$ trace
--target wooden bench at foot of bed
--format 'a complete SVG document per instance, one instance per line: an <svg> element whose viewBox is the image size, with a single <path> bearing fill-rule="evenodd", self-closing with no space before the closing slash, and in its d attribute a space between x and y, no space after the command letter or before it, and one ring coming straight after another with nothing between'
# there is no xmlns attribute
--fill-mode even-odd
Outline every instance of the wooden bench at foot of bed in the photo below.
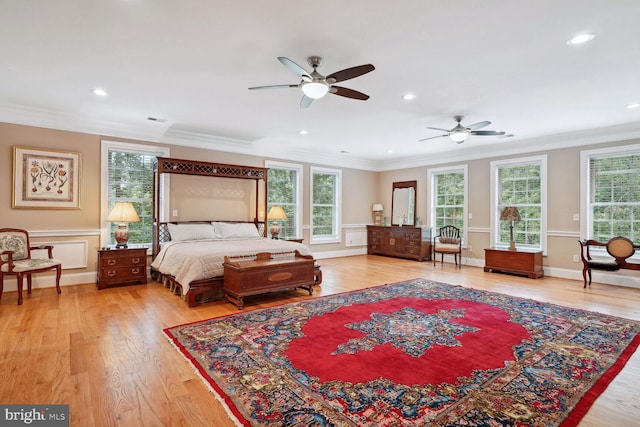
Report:
<svg viewBox="0 0 640 427"><path fill-rule="evenodd" d="M301 255L297 250L293 256L275 256L270 253L259 253L254 260L236 260L225 256L224 266L224 278L223 287L226 299L234 304L241 310L244 305L243 297L274 291L302 288L308 291L309 295L313 295L313 287L322 277L315 272L320 270L315 265L313 257L309 255Z"/></svg>

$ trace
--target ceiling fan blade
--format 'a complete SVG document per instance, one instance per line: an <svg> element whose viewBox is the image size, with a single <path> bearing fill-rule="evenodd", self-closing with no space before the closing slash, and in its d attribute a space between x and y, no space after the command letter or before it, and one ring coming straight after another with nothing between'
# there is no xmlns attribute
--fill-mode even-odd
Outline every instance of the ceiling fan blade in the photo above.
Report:
<svg viewBox="0 0 640 427"><path fill-rule="evenodd" d="M482 122L478 122L465 127L471 130L474 130L482 128L487 126L491 124L491 122L489 121L480 121Z"/></svg>
<svg viewBox="0 0 640 427"><path fill-rule="evenodd" d="M311 75L303 68L291 60L285 57L278 57L278 59L284 66L302 79L306 81L311 81L312 79Z"/></svg>
<svg viewBox="0 0 640 427"><path fill-rule="evenodd" d="M274 85L264 86L250 87L247 89L252 90L273 89L285 88L300 87L300 85L294 84L290 84L288 85Z"/></svg>
<svg viewBox="0 0 640 427"><path fill-rule="evenodd" d="M447 129L431 127L426 127L426 129L437 130L446 132L450 132L452 130Z"/></svg>
<svg viewBox="0 0 640 427"><path fill-rule="evenodd" d="M333 94L354 99L365 100L369 99L369 96L365 94L355 90L343 87L337 86L331 86L329 92Z"/></svg>
<svg viewBox="0 0 640 427"><path fill-rule="evenodd" d="M421 139L417 142L421 142L429 140L438 138L450 136L448 134L444 134L444 135L435 136L427 138Z"/></svg>
<svg viewBox="0 0 640 427"><path fill-rule="evenodd" d="M487 130L485 131L473 131L469 132L473 135L488 136L494 136L503 135L506 133L503 131L491 131Z"/></svg>
<svg viewBox="0 0 640 427"><path fill-rule="evenodd" d="M376 69L372 64L367 64L338 71L331 74L326 77L327 83L331 84L351 79L363 75Z"/></svg>
<svg viewBox="0 0 640 427"><path fill-rule="evenodd" d="M305 95L303 95L303 96L300 103L300 107L303 108L307 108L310 106L314 99L309 97Z"/></svg>

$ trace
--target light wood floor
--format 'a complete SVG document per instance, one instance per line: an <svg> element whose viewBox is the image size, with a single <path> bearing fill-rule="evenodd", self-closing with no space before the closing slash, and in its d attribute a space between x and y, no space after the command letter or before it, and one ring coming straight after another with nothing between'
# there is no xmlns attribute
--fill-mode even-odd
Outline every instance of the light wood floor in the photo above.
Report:
<svg viewBox="0 0 640 427"><path fill-rule="evenodd" d="M218 300L192 309L160 284L152 281L147 285L134 285L97 291L95 284L64 287L59 297L53 288L37 290L18 307L16 293L4 293L0 306L0 402L4 404L70 404L72 426L232 426L222 408L178 352L171 346L161 331L166 327L237 312L235 306ZM323 283L316 291L314 297L419 277L472 287L640 320L640 290L596 284L584 291L581 282L547 277L536 280L495 273L486 273L480 268L465 266L458 270L448 263L444 265L374 256L351 257L320 260L323 272ZM621 426L640 425L640 352L636 352L628 364L596 402L579 426ZM275 293L246 298L246 310L308 298L304 293Z"/></svg>

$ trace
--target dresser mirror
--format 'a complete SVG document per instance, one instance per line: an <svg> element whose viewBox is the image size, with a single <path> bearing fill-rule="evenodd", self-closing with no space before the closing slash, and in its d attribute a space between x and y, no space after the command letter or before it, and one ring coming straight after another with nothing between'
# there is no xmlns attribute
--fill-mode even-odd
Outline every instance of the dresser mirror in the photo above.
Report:
<svg viewBox="0 0 640 427"><path fill-rule="evenodd" d="M417 181L404 181L402 182L394 182L392 190L392 206L391 225L398 225L396 226L408 225L415 226L415 206Z"/></svg>

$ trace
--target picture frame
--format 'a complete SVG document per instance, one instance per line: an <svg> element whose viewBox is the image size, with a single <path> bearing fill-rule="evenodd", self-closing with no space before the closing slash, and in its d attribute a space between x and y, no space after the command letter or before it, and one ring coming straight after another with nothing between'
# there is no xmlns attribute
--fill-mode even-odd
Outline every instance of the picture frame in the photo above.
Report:
<svg viewBox="0 0 640 427"><path fill-rule="evenodd" d="M81 157L80 153L68 151L13 146L13 189L12 208L25 209L80 209L80 163Z"/></svg>

